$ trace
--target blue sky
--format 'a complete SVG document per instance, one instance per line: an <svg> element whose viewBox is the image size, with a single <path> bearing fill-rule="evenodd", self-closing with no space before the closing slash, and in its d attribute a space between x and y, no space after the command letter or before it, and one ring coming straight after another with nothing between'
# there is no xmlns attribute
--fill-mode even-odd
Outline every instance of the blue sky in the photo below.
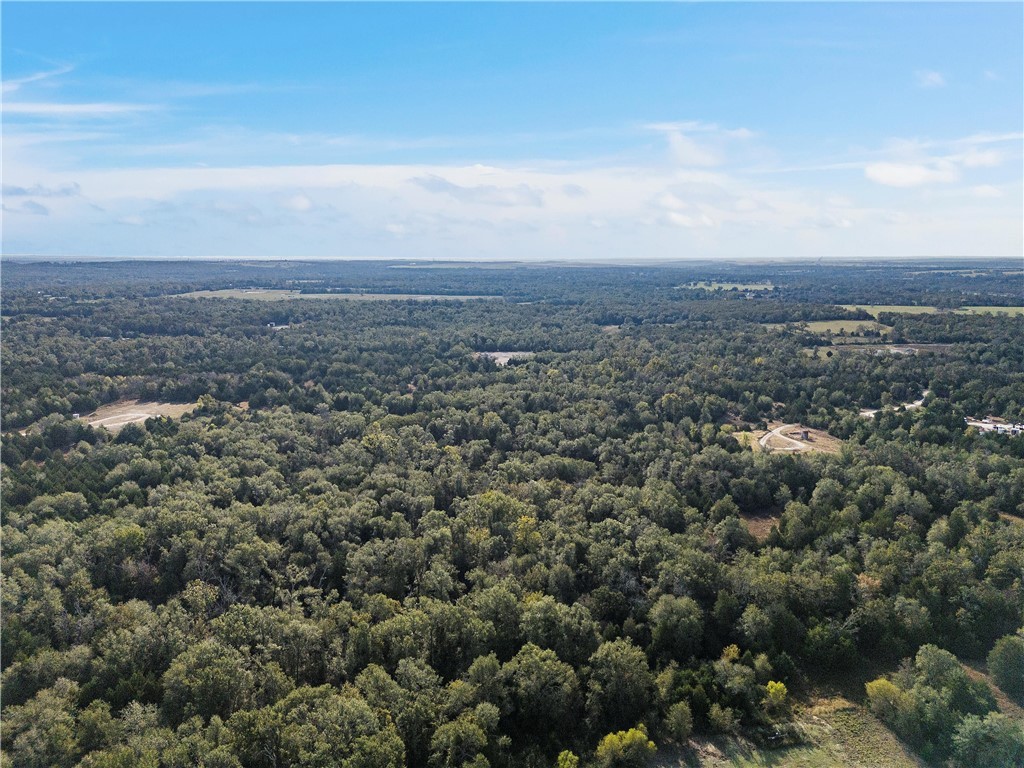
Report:
<svg viewBox="0 0 1024 768"><path fill-rule="evenodd" d="M4 252L52 255L572 259L1005 256L1022 255L1022 131L1024 127L1024 15L1021 4L671 4L17 3L2 4Z"/></svg>

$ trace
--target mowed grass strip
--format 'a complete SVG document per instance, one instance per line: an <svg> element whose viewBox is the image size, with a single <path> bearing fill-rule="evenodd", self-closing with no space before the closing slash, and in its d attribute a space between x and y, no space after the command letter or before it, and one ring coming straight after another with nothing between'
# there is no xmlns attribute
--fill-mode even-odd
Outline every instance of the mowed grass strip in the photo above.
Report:
<svg viewBox="0 0 1024 768"><path fill-rule="evenodd" d="M966 306L957 311L961 313L978 314L986 314L993 315L1004 314L1012 316L1024 315L1024 307L1016 306Z"/></svg>
<svg viewBox="0 0 1024 768"><path fill-rule="evenodd" d="M861 309L876 318L882 313L925 314L933 314L939 311L933 306L899 305L881 305L859 304L857 305L842 305L844 309L854 310Z"/></svg>
<svg viewBox="0 0 1024 768"><path fill-rule="evenodd" d="M901 305L872 305L863 304L859 305L841 305L846 309L853 310L862 309L876 318L883 313L922 314L934 314L940 312L938 308L931 306ZM977 306L971 305L950 311L957 314L1005 314L1013 316L1024 314L1024 306Z"/></svg>
<svg viewBox="0 0 1024 768"><path fill-rule="evenodd" d="M823 334L830 332L834 334L844 332L848 333L870 331L876 331L880 333L884 333L892 330L891 326L884 325L876 321L854 320L842 319L844 320L811 321L803 323L810 332Z"/></svg>
<svg viewBox="0 0 1024 768"><path fill-rule="evenodd" d="M263 301L275 301L300 299L366 301L398 301L403 300L426 301L434 300L453 301L482 300L503 300L503 296L484 295L398 294L370 293L301 293L295 290L273 289L224 289L220 290L201 290L177 295L182 298L214 298L245 299Z"/></svg>

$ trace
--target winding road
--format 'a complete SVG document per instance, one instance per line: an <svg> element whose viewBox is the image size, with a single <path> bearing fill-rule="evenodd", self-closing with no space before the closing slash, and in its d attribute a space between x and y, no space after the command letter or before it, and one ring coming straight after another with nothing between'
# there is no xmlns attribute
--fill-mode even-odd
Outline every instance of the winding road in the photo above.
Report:
<svg viewBox="0 0 1024 768"><path fill-rule="evenodd" d="M795 424L783 424L762 436L758 441L761 448L767 451L773 450L786 451L801 451L809 449L806 444L782 434L783 430L799 426ZM779 448L769 448L768 443L773 436L792 444L792 445Z"/></svg>

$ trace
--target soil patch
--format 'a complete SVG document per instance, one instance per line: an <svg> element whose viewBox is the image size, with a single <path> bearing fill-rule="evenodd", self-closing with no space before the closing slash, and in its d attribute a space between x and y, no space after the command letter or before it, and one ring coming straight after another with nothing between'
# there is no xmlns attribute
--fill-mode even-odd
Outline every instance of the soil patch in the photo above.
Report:
<svg viewBox="0 0 1024 768"><path fill-rule="evenodd" d="M128 424L142 422L149 418L160 416L167 416L173 418L179 418L197 408L197 403L169 403L149 401L143 402L136 400L124 400L102 406L93 413L79 417L93 427L101 427L115 433Z"/></svg>
<svg viewBox="0 0 1024 768"><path fill-rule="evenodd" d="M534 357L536 353L527 351L523 352L519 351L497 351L493 352L479 352L474 355L479 358L489 358L494 360L497 365L504 366L508 364L510 360L527 359Z"/></svg>

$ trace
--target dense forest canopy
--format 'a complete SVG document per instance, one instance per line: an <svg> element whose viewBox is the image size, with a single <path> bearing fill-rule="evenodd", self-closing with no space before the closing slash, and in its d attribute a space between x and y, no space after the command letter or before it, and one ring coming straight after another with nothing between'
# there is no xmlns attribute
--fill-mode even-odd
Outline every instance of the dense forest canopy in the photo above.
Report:
<svg viewBox="0 0 1024 768"><path fill-rule="evenodd" d="M488 265L361 262L4 263L2 312L3 738L5 760L16 766L464 766L643 765L657 746L685 745L692 734L736 733L770 746L800 741L792 713L819 681L875 669L864 694L873 712L930 764L1005 765L1024 759L1024 734L986 683L966 677L957 659L986 660L1003 695L1021 701L1024 675L1024 437L1010 431L1024 420L1024 284L1020 263L939 263L620 266ZM97 409L133 400L197 405L180 418L158 416L110 430L88 424ZM789 423L830 438L828 450L770 450L770 430Z"/></svg>

